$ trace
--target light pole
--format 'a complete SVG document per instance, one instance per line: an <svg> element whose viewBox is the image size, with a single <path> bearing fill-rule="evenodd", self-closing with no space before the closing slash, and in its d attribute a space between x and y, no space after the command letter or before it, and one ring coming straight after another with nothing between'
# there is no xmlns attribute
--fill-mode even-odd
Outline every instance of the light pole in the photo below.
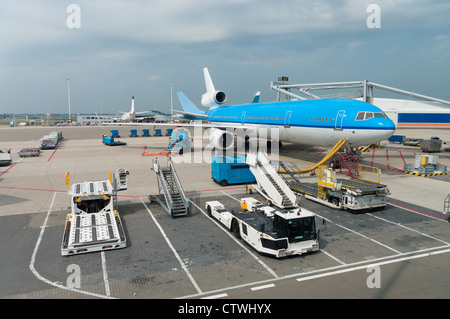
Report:
<svg viewBox="0 0 450 319"><path fill-rule="evenodd" d="M71 114L70 97L70 78L67 79L68 95L68 102L69 118L69 125L71 125Z"/></svg>

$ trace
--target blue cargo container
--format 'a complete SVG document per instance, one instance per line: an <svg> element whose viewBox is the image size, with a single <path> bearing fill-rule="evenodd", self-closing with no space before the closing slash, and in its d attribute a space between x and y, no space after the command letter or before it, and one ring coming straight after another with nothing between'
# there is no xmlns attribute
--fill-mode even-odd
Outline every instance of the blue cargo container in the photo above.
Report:
<svg viewBox="0 0 450 319"><path fill-rule="evenodd" d="M155 133L154 136L162 136L161 129L155 129Z"/></svg>
<svg viewBox="0 0 450 319"><path fill-rule="evenodd" d="M114 137L112 138L116 137L120 137L118 130L111 130L111 137Z"/></svg>
<svg viewBox="0 0 450 319"><path fill-rule="evenodd" d="M406 137L402 135L391 135L393 136L389 137L388 141L392 143L404 143Z"/></svg>
<svg viewBox="0 0 450 319"><path fill-rule="evenodd" d="M255 183L256 181L254 176L250 170L249 166L246 162L246 157L243 155L238 155L237 157L223 156L213 156L211 166L212 179L216 182L223 186L230 184L242 184Z"/></svg>
<svg viewBox="0 0 450 319"><path fill-rule="evenodd" d="M150 136L149 131L149 129L143 129L142 132L142 136L146 137L149 136Z"/></svg>
<svg viewBox="0 0 450 319"><path fill-rule="evenodd" d="M131 129L130 132L130 137L137 137L138 136L137 131L137 129Z"/></svg>

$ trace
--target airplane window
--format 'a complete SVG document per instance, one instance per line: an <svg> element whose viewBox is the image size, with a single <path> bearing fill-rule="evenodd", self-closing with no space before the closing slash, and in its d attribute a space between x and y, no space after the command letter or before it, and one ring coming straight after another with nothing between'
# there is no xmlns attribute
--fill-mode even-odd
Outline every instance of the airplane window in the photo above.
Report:
<svg viewBox="0 0 450 319"><path fill-rule="evenodd" d="M374 113L374 117L377 118L387 118L386 114L382 112L377 112L379 113Z"/></svg>
<svg viewBox="0 0 450 319"><path fill-rule="evenodd" d="M357 115L356 120L364 120L365 112L359 112Z"/></svg>
<svg viewBox="0 0 450 319"><path fill-rule="evenodd" d="M374 117L374 116L372 112L366 112L365 116L365 120L369 119L373 117Z"/></svg>

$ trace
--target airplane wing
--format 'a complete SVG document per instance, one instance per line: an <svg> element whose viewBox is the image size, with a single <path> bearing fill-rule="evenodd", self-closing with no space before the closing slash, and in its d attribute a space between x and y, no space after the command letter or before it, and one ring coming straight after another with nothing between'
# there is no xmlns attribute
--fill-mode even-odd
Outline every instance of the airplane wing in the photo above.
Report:
<svg viewBox="0 0 450 319"><path fill-rule="evenodd" d="M172 111L182 115L183 117L184 118L190 120L207 120L208 118L209 117L205 114L199 114L187 112L176 110Z"/></svg>

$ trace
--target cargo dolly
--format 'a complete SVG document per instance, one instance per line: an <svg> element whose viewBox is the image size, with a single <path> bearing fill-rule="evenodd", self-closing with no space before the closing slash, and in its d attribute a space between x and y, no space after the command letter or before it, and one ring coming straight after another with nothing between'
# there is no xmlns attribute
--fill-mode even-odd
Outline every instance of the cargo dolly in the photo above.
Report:
<svg viewBox="0 0 450 319"><path fill-rule="evenodd" d="M67 215L65 225L61 247L61 255L65 256L109 250L123 248L127 246L127 242L122 222L117 209L117 191L127 189L127 186L125 181L128 171L122 170L118 170L115 175L110 176L110 180L92 181L72 184L69 188L69 173L66 174L66 184L68 188L68 193L71 197L71 212ZM117 184L117 179L120 179L120 188Z"/></svg>

